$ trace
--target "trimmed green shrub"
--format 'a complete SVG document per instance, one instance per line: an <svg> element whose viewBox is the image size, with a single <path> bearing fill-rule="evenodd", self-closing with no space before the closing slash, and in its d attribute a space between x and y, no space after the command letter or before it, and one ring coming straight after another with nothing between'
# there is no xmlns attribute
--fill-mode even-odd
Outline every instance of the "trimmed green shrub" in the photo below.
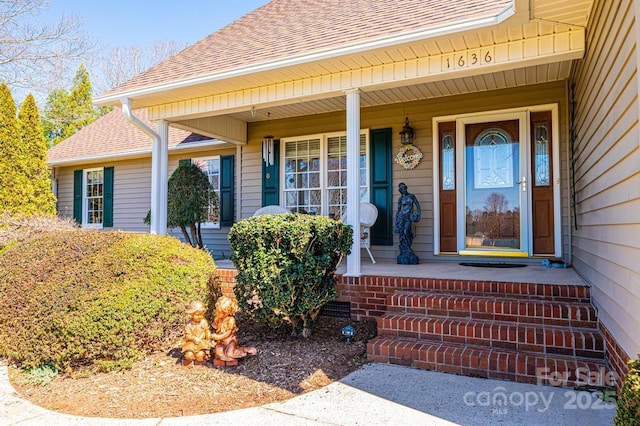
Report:
<svg viewBox="0 0 640 426"><path fill-rule="evenodd" d="M326 217L294 214L264 215L241 220L230 229L229 238L232 254L231 258L238 270L237 283L234 292L243 311L258 321L274 328L287 324L296 332L301 331L304 337L308 337L322 306L335 298L335 270L345 254L350 252L353 231L349 226Z"/></svg>
<svg viewBox="0 0 640 426"><path fill-rule="evenodd" d="M191 247L174 238L143 234L73 230L42 234L9 247L0 254L0 334L0 355L24 369L50 364L61 372L81 368L102 371L127 367L142 354L170 347L181 335L185 318L185 306L193 299L207 301L208 296L216 291L214 278L215 264L208 253Z"/></svg>
<svg viewBox="0 0 640 426"><path fill-rule="evenodd" d="M620 394L617 401L617 410L614 419L615 426L633 426L640 425L640 360L629 360L630 370L624 380Z"/></svg>

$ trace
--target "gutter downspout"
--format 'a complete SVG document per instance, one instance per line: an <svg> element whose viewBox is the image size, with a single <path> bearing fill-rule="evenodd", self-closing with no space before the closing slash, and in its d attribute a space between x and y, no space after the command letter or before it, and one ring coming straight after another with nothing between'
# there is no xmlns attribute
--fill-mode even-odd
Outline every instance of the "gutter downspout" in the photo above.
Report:
<svg viewBox="0 0 640 426"><path fill-rule="evenodd" d="M159 123L159 133L156 133L139 119L133 115L131 107L131 99L124 97L120 99L124 117L143 132L152 138L152 151L151 155L152 159L151 182L151 219L150 234L166 235L167 231L167 202L168 146L168 123L164 121Z"/></svg>

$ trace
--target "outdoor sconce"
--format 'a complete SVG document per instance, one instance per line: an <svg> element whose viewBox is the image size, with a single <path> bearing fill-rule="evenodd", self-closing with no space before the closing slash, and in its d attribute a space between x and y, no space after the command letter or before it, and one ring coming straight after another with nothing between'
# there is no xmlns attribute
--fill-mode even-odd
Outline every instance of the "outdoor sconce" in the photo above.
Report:
<svg viewBox="0 0 640 426"><path fill-rule="evenodd" d="M399 133L401 137L401 143L404 145L408 145L412 144L414 137L414 130L409 124L409 120L407 116L405 119L405 123L402 130Z"/></svg>
<svg viewBox="0 0 640 426"><path fill-rule="evenodd" d="M274 164L274 138L271 134L267 134L269 135L263 137L262 143L263 155L262 157L267 167ZM269 128L269 123L270 113L268 113L267 127Z"/></svg>
<svg viewBox="0 0 640 426"><path fill-rule="evenodd" d="M351 339L354 337L356 330L353 326L349 325L348 325L341 329L342 334L346 339L346 343L351 343Z"/></svg>

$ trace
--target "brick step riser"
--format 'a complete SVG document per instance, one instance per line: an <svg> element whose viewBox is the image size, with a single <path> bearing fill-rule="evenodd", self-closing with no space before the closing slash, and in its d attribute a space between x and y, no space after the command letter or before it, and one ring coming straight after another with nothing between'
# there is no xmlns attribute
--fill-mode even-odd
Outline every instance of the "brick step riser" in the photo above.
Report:
<svg viewBox="0 0 640 426"><path fill-rule="evenodd" d="M381 277L363 276L359 278L359 285L364 287L387 288L405 291L427 291L441 293L475 296L491 295L496 297L513 298L540 299L560 301L572 301L584 303L590 303L590 288L582 285L562 284L523 283L489 281L456 280L423 278Z"/></svg>
<svg viewBox="0 0 640 426"><path fill-rule="evenodd" d="M459 321L451 319L384 315L377 320L378 336L414 338L436 342L443 342L539 353L575 356L599 359L604 359L604 341L602 335L596 330L583 329L579 330L556 328L547 328L517 324L500 324L482 323L471 321Z"/></svg>
<svg viewBox="0 0 640 426"><path fill-rule="evenodd" d="M485 320L508 321L521 323L592 328L597 328L597 319L596 312L592 305L549 302L545 301L517 300L475 299L471 297L447 296L430 294L418 295L403 295L396 294L387 296L387 312L402 313Z"/></svg>
<svg viewBox="0 0 640 426"><path fill-rule="evenodd" d="M379 337L367 343L368 359L375 362L397 364L411 367L470 376L567 387L584 384L577 381L580 372L598 372L607 368L604 362L571 359L558 357L487 349L477 349L466 347L452 347L435 342L421 341L408 341L400 339L391 340ZM563 380L557 380L557 378L562 376Z"/></svg>

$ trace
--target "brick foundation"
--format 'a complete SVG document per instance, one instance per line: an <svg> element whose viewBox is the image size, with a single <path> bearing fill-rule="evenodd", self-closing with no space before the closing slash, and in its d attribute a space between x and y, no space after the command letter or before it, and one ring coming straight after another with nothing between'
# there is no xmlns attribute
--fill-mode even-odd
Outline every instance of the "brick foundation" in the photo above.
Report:
<svg viewBox="0 0 640 426"><path fill-rule="evenodd" d="M238 271L235 269L217 269L216 271L219 282L220 288L222 295L230 298L235 300L234 290L236 283L236 278Z"/></svg>
<svg viewBox="0 0 640 426"><path fill-rule="evenodd" d="M606 358L611 368L620 379L616 383L619 392L622 384L622 381L628 372L629 368L628 362L631 358L621 346L617 342L603 323L599 319L599 327L604 337L606 350Z"/></svg>

